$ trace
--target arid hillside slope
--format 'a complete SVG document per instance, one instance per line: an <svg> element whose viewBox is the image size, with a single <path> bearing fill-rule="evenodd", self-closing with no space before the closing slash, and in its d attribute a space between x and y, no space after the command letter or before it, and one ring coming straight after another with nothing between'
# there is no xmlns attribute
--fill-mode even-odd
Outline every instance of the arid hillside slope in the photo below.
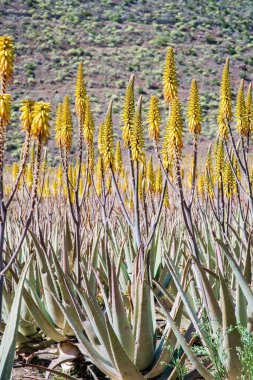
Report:
<svg viewBox="0 0 253 380"><path fill-rule="evenodd" d="M18 157L23 137L18 127L18 113L19 103L22 98L29 97L36 99L44 98L52 103L54 112L57 104L65 94L73 95L76 64L82 60L85 64L86 82L91 99L96 127L103 117L109 100L114 98L115 130L120 131L120 117L124 90L129 77L132 73L136 73L136 94L143 94L145 110L150 95L155 94L160 96L162 105L162 79L163 63L167 47L171 46L175 47L180 86L180 93L185 107L190 81L194 76L198 79L204 116L203 132L206 138L216 135L216 111L219 92L219 82L224 61L227 55L231 57L231 70L235 96L240 79L253 80L253 6L251 0L230 1L226 0L169 0L100 0L0 0L0 14L1 34L10 34L15 38L16 57L14 85L10 90L14 101L11 131L11 137L7 141L7 147L11 157Z"/></svg>

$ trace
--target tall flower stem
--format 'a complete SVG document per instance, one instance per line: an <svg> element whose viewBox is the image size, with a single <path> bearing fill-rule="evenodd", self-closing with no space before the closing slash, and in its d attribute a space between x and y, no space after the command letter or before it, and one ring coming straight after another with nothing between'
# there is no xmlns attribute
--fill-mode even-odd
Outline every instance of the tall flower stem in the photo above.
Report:
<svg viewBox="0 0 253 380"><path fill-rule="evenodd" d="M79 286L81 282L81 249L80 228L81 222L80 213L79 192L80 181L81 173L82 158L83 144L83 134L82 129L83 123L83 119L81 116L79 119L79 147L78 166L78 170L76 183L75 194L76 213L75 228L75 236L76 258L76 268L77 282Z"/></svg>
<svg viewBox="0 0 253 380"><path fill-rule="evenodd" d="M24 171L25 166L27 161L29 150L31 138L30 131L28 131L26 137L24 152L23 154L21 166L19 170L19 172L15 181L13 189L11 194L7 202L6 203L6 208L7 210L9 206L13 199L18 188L18 185L21 177Z"/></svg>
<svg viewBox="0 0 253 380"><path fill-rule="evenodd" d="M194 152L193 165L193 169L192 173L193 177L192 182L191 197L189 207L191 208L193 203L195 191L196 183L196 178L197 166L198 144L198 135L196 134L194 134Z"/></svg>
<svg viewBox="0 0 253 380"><path fill-rule="evenodd" d="M3 269L3 257L4 241L6 221L6 208L4 202L4 187L3 180L4 158L4 145L5 131L5 127L3 122L0 118L0 273ZM0 275L0 319L1 321L2 303L3 280L3 276ZM1 80L1 94L5 94L5 80Z"/></svg>
<svg viewBox="0 0 253 380"><path fill-rule="evenodd" d="M115 190L119 200L120 205L122 212L130 227L133 228L133 222L132 222L128 213L125 206L123 199L119 190L115 176L115 174L112 165L110 165L111 175L112 173L112 178Z"/></svg>
<svg viewBox="0 0 253 380"><path fill-rule="evenodd" d="M141 246L142 245L141 234L140 217L139 202L138 190L139 186L139 163L140 162L136 161L136 179L134 185L134 206L135 222L135 226L134 228L135 232L135 236L138 250Z"/></svg>
<svg viewBox="0 0 253 380"><path fill-rule="evenodd" d="M31 200L30 209L24 228L17 246L7 265L1 270L0 274L0 278L4 277L3 276L9 269L12 265L18 254L21 248L31 223L36 201L38 190L38 184L40 168L41 160L41 151L42 143L40 139L38 141L37 151L37 155L35 172Z"/></svg>

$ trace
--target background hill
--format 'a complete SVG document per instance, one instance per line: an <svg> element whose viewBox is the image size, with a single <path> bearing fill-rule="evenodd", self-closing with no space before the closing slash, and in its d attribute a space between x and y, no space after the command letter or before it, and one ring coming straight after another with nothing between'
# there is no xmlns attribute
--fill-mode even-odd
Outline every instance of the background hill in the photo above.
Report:
<svg viewBox="0 0 253 380"><path fill-rule="evenodd" d="M200 87L202 108L205 116L203 128L207 139L216 134L216 109L219 92L219 83L223 64L227 55L231 56L232 82L236 89L242 77L247 81L252 80L253 58L253 0L224 1L210 0L189 0L185 1L173 0L104 0L100 1L83 0L0 0L0 17L1 34L9 34L15 38L16 56L14 84L10 90L14 100L14 109L7 147L11 157L18 157L23 136L20 132L17 119L20 99L27 97L38 99L42 98L52 102L54 111L57 104L65 94L73 95L75 74L78 62L84 60L87 88L91 98L96 126L101 121L110 99L114 98L115 127L119 133L120 127L120 117L124 90L130 75L136 73L136 91L143 94L146 106L149 95L156 94L162 98L162 79L163 63L167 47L171 46L175 47L180 86L181 99L186 100L190 82L193 77L197 77Z"/></svg>

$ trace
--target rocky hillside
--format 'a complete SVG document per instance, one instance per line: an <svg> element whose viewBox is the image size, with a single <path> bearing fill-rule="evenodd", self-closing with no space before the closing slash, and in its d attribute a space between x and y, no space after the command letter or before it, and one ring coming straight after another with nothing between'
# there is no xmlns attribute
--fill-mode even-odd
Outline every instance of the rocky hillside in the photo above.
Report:
<svg viewBox="0 0 253 380"><path fill-rule="evenodd" d="M54 112L56 105L66 93L72 95L77 64L83 59L85 66L87 87L91 98L96 124L101 120L110 99L114 98L115 123L119 132L121 107L125 87L130 75L136 73L136 92L143 95L146 106L149 95L156 94L162 98L162 78L163 62L168 45L175 47L182 99L186 101L190 80L195 76L199 81L202 105L205 116L203 130L207 138L216 134L216 108L219 91L219 82L225 57L229 55L231 59L232 80L234 87L234 96L241 77L248 81L252 80L253 58L253 8L251 0L230 1L226 0L121 0L22 0L0 0L0 14L1 34L9 34L14 37L16 50L15 81L11 90L14 100L13 121L10 127L11 135L7 142L7 147L12 157L18 156L22 139L17 120L19 103L21 99L28 96L37 99L43 98L53 103Z"/></svg>

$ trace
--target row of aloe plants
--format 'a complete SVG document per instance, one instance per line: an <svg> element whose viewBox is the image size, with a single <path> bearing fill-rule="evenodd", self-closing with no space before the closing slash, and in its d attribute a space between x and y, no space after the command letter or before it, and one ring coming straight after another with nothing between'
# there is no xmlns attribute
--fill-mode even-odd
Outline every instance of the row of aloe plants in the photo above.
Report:
<svg viewBox="0 0 253 380"><path fill-rule="evenodd" d="M15 352L29 363L37 355L52 354L54 359L46 370L46 378L58 373L56 367L71 362L92 363L101 373L112 379L193 379L201 376L205 379L251 379L252 373L250 343L253 329L252 256L252 235L251 228L253 207L250 147L253 120L252 85L244 96L244 81L240 83L235 108L234 125L228 59L225 63L221 83L217 138L204 157L198 158L198 142L202 124L202 118L197 80L192 81L189 96L186 122L182 117L173 48L169 48L165 61L163 81L166 127L162 130L162 115L158 96L151 96L147 117L143 117L142 96L135 102L134 75L130 78L123 103L122 122L122 142L115 143L113 124L113 102L109 104L105 118L96 132L90 99L85 85L82 62L78 67L75 91L75 119L71 111L71 101L67 95L58 106L55 119L55 136L59 154L59 165L51 168L47 163L47 149L43 154L43 145L48 141L51 118L51 105L43 101L23 100L20 108L22 129L26 135L20 161L4 167L4 143L11 113L11 96L5 92L12 80L14 55L12 38L4 36L0 38L0 74L1 84L0 107L0 170L1 182L0 287L1 311L0 330L3 334L0 352L0 379L10 379ZM188 124L188 129L193 141L193 151L184 156L183 145L184 124ZM148 159L145 149L145 125L153 145L153 150ZM74 122L77 126L77 152L72 154ZM64 378L74 377L63 373Z"/></svg>

